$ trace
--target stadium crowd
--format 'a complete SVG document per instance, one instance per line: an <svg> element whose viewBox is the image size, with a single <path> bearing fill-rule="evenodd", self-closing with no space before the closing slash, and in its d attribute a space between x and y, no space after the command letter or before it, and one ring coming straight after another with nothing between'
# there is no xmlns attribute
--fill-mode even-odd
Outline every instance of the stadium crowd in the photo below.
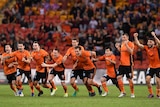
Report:
<svg viewBox="0 0 160 107"><path fill-rule="evenodd" d="M11 8L6 8L3 10L4 16L1 27L0 38L1 42L0 44L3 51L4 44L11 44L13 49L16 50L16 44L20 41L25 41L26 47L31 51L31 45L35 40L38 41L45 50L50 50L54 47L58 47L62 48L62 52L66 50L59 46L62 44L71 46L71 38L75 37L79 38L80 44L89 50L95 50L98 55L103 55L105 47L111 46L113 49L116 55L118 55L114 43L121 41L121 35L124 33L128 33L132 42L133 40L133 33L138 32L140 36L139 37L144 44L148 36L150 36L150 31L155 31L157 36L160 36L160 26L159 28L160 14L159 3L155 0L151 1L147 0L126 0L122 1L118 0L77 0L73 1L65 0L16 0L16 4Z"/></svg>
<svg viewBox="0 0 160 107"><path fill-rule="evenodd" d="M156 92L157 98L160 98L160 84L159 77L160 79L158 48L160 41L160 13L159 2L156 0L151 1L147 0L126 0L122 1L118 0L77 0L73 1L65 0L16 0L16 4L11 8L6 8L3 10L4 18L1 25L0 40L1 40L0 47L2 56L1 57L1 62L4 66L4 70L9 81L11 88L16 94L14 95L23 96L23 88L21 78L23 73L27 76L29 85L31 89L31 95L34 96L34 87L39 91L38 96L42 96L43 92L40 87L39 80L42 79L42 86L51 90L51 95L54 95L57 89L53 81L54 76L58 75L60 79L65 93L63 97L68 97L67 87L65 83L65 77L64 72L65 66L63 65L69 55L72 57L73 71L71 75L71 84L75 91L73 94L74 97L79 90L75 82L78 75L81 78L89 93L89 96L95 96L95 92L92 86L97 87L99 94L105 97L108 93L108 90L105 81L111 80L116 85L120 92L119 97L124 97L126 94L122 79L124 75L126 75L129 85L131 93L131 98L135 98L134 92L133 75L133 64L132 55L136 55L138 57L133 57L143 61L143 53L142 49L146 51L149 62L149 68L147 72L146 81L149 93L148 98L152 98L154 97L152 88L150 82L154 74L156 74L156 84L157 82ZM93 81L96 67L93 61L97 61L100 60L105 60L107 70L106 75L101 78L102 87L104 88L105 92L106 93L102 94L101 86ZM36 74L32 82L31 78L31 69L30 64L33 59L36 63ZM116 60L115 55L120 57L120 65L118 71L115 70ZM47 61L52 59L53 63L49 65ZM48 73L47 67L54 68ZM101 57L96 59L96 55ZM6 52L4 54L4 46ZM49 86L46 82L49 81Z"/></svg>

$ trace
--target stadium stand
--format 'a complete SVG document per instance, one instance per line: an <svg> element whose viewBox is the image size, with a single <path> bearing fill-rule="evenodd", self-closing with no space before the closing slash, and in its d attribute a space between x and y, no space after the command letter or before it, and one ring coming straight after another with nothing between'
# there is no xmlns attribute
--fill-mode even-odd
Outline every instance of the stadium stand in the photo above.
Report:
<svg viewBox="0 0 160 107"><path fill-rule="evenodd" d="M67 3L63 6L64 3L60 0L14 0L15 4L9 9L5 5L10 0L1 0L0 5L1 10L3 7L3 12L4 16L2 20L2 24L0 24L0 35L5 35L5 38L0 37L1 42L0 45L3 46L7 43L11 43L14 49L16 49L14 42L15 43L21 40L26 42L25 39L28 38L30 46L34 40L38 40L40 43L42 48L46 49L48 51L56 47L60 48L60 52L64 55L67 49L70 45L70 41L72 37L79 38L83 45L87 50L89 47L87 44L87 39L88 31L91 31L91 35L92 35L100 31L104 39L105 34L101 30L107 30L107 36L111 38L108 45L112 47L114 51L117 56L117 62L119 61L118 58L119 57L115 49L114 44L116 41L116 36L121 34L126 33L130 34L130 40L134 40L132 36L134 32L140 32L144 31L144 36L145 37L141 38L144 44L146 43L146 38L150 36L150 32L156 29L160 21L160 6L159 1L157 4L156 0L148 2L143 2L146 0L139 0L141 1L135 0L66 0L65 3ZM148 60L147 60L145 52L135 50L134 59L134 69L146 69L148 64ZM89 26L89 22L91 21L91 17L95 18L97 24L95 25L96 29L93 29L92 26ZM105 64L102 62L96 62L97 68L105 68ZM66 67L69 68L72 66L70 60L67 60ZM101 47L105 48L106 44L102 43ZM30 19L34 21L29 26ZM137 57L137 55L141 55L142 59ZM102 17L102 14L105 14L105 17ZM139 26L142 26L142 29L139 29ZM31 50L31 46L27 49ZM51 23L52 27L49 27ZM97 45L94 42L93 45ZM116 19L118 20L116 23ZM84 34L81 32L85 32ZM97 16L95 15L100 14ZM95 48L92 49L95 50Z"/></svg>

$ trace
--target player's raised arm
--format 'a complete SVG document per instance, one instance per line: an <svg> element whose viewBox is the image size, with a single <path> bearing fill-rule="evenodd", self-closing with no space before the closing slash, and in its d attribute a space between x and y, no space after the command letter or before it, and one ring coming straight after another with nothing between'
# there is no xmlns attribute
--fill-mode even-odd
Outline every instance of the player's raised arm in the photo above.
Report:
<svg viewBox="0 0 160 107"><path fill-rule="evenodd" d="M134 36L133 34L135 42L138 47L142 49L144 49L144 45L139 42L138 37L138 33L134 33Z"/></svg>
<svg viewBox="0 0 160 107"><path fill-rule="evenodd" d="M154 38L156 42L158 45L159 47L160 45L160 41L157 37L155 33L155 32L152 31L151 34Z"/></svg>

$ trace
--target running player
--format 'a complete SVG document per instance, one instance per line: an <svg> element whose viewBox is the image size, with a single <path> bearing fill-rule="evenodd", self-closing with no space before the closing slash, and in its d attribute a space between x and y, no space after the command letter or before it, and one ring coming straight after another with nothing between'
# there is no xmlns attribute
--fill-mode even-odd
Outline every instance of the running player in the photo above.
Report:
<svg viewBox="0 0 160 107"><path fill-rule="evenodd" d="M134 44L130 41L129 40L129 35L127 34L123 34L122 37L122 42L121 44L117 43L115 45L118 51L119 49L120 53L120 64L117 74L117 76L119 87L121 91L120 95L117 97L122 97L126 95L125 90L124 92L124 87L122 79L125 74L129 83L131 94L131 98L135 98L134 91L134 85L132 80L133 76L133 59L132 57L134 48Z"/></svg>
<svg viewBox="0 0 160 107"><path fill-rule="evenodd" d="M31 54L32 61L33 59L36 63L36 75L34 77L34 84L35 88L39 91L38 96L41 96L43 93L44 92L40 89L39 80L42 79L42 86L45 88L50 88L52 93L52 86L45 84L47 83L47 79L48 73L46 68L41 66L41 64L48 60L48 58L49 54L43 49L41 49L38 43L38 42L35 41L33 44L33 50Z"/></svg>
<svg viewBox="0 0 160 107"><path fill-rule="evenodd" d="M76 46L75 49L76 57L76 61L74 65L73 64L73 68L77 68L75 67L79 64L78 63L82 64L82 68L84 69L83 77L84 83L89 85L91 88L91 85L96 86L98 88L100 96L102 92L99 85L93 81L93 80L95 73L96 69L95 71L96 68L94 64L91 59L91 57L93 57L97 56L90 51L88 51L82 50L80 46ZM89 94L91 96L95 96L95 93L93 89L92 89Z"/></svg>
<svg viewBox="0 0 160 107"><path fill-rule="evenodd" d="M51 70L48 76L48 80L52 86L54 88L55 88L51 94L52 95L54 95L56 90L57 90L57 89L54 84L53 81L53 79L57 74L58 76L61 81L61 85L63 86L64 92L65 92L64 97L68 97L67 88L66 84L65 83L65 75L64 71L65 69L63 64L62 61L63 56L60 54L58 49L54 49L52 53L51 52L51 57L53 61L53 64L50 64L42 63L42 67L50 67L54 69L51 69Z"/></svg>
<svg viewBox="0 0 160 107"><path fill-rule="evenodd" d="M105 91L103 95L102 93L102 96L106 96L108 93L108 88L106 82L111 79L113 84L115 84L118 89L121 90L119 88L116 73L117 75L115 66L116 62L116 58L114 54L113 53L111 48L107 48L105 49L105 53L102 57L101 55L98 59L94 59L97 61L105 61L106 65L106 74L104 74L104 75L101 79L101 83L104 90Z"/></svg>
<svg viewBox="0 0 160 107"><path fill-rule="evenodd" d="M71 78L70 82L72 86L75 90L75 91L72 95L72 96L76 96L76 95L79 90L75 82L75 81L79 75L80 79L82 79L83 83L84 82L83 78L83 74L84 70L81 63L78 62L76 67L72 70ZM78 46L79 43L77 39L73 38L72 41L72 47L69 48L63 58L63 63L66 61L69 56L71 56L73 63L73 65L76 61L76 58L75 47ZM86 83L85 85L89 92L89 94L92 90L91 86L90 86ZM99 92L101 92L100 86L98 86ZM83 51L85 49L81 46L80 46ZM93 93L92 95L94 95Z"/></svg>
<svg viewBox="0 0 160 107"><path fill-rule="evenodd" d="M17 78L17 83L19 90L19 94L20 96L24 96L23 92L21 91L23 91L22 80L21 82L22 76L22 74L25 74L26 78L27 76L28 81L31 91L31 96L34 96L34 89L32 80L31 75L31 69L30 65L31 59L30 52L26 50L25 51L25 47L23 43L24 42L19 42L18 45L18 50L13 52L12 51L11 58L12 56L16 57L18 64L17 68L17 72L16 76L17 74L16 80Z"/></svg>
<svg viewBox="0 0 160 107"><path fill-rule="evenodd" d="M149 68L147 69L146 76L146 82L148 89L149 93L148 98L153 98L154 96L151 83L150 82L154 75L156 75L156 92L157 98L160 98L160 58L159 54L160 54L158 50L160 46L160 40L156 37L155 32L151 32L151 34L153 37L154 38L149 38L147 44L148 45L144 45L139 42L138 37L138 33L134 33L134 37L135 41L139 48L140 47L142 49L144 49L147 53L147 54L149 61ZM156 42L154 40L155 38ZM157 42L157 46L156 44Z"/></svg>
<svg viewBox="0 0 160 107"><path fill-rule="evenodd" d="M3 66L4 72L4 73L6 76L11 89L14 91L14 95L17 96L18 96L17 90L16 87L16 67L18 64L15 57L9 58L11 59L6 59L6 60L2 58L6 56L10 56L10 55L12 51L12 49L10 45L5 45L5 53L2 54L1 58L1 62Z"/></svg>

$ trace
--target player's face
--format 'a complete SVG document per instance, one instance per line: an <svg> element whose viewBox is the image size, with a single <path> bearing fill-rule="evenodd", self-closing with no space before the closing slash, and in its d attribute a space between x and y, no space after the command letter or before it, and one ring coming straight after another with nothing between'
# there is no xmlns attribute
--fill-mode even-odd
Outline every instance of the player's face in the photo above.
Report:
<svg viewBox="0 0 160 107"><path fill-rule="evenodd" d="M40 48L38 43L33 43L33 49L34 51L38 51L39 49Z"/></svg>
<svg viewBox="0 0 160 107"><path fill-rule="evenodd" d="M22 44L18 44L18 49L19 51L23 51L24 49L24 45Z"/></svg>
<svg viewBox="0 0 160 107"><path fill-rule="evenodd" d="M124 41L128 40L128 36L124 34L123 36L122 34L122 41Z"/></svg>
<svg viewBox="0 0 160 107"><path fill-rule="evenodd" d="M77 56L80 56L81 55L81 51L79 49L75 49L75 52Z"/></svg>
<svg viewBox="0 0 160 107"><path fill-rule="evenodd" d="M78 44L77 40L72 40L72 46L74 47L78 46Z"/></svg>
<svg viewBox="0 0 160 107"><path fill-rule="evenodd" d="M58 57L59 53L57 50L53 50L53 53L54 57Z"/></svg>
<svg viewBox="0 0 160 107"><path fill-rule="evenodd" d="M106 56L107 56L111 55L112 51L111 53L110 49L106 49L105 52Z"/></svg>
<svg viewBox="0 0 160 107"><path fill-rule="evenodd" d="M12 52L11 51L11 47L8 45L6 45L5 48L6 53Z"/></svg>
<svg viewBox="0 0 160 107"><path fill-rule="evenodd" d="M155 42L152 40L148 40L147 43L148 47L150 48L154 46Z"/></svg>

